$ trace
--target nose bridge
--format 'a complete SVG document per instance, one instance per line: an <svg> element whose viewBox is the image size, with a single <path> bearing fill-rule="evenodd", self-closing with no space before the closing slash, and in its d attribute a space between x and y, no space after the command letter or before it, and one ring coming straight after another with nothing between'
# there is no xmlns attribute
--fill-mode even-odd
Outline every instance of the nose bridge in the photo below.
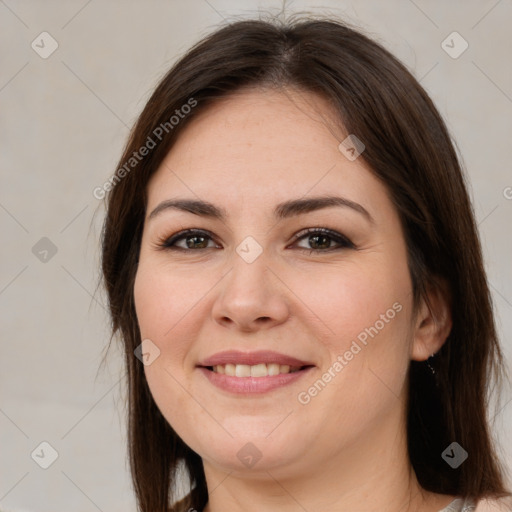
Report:
<svg viewBox="0 0 512 512"><path fill-rule="evenodd" d="M256 303L264 300L271 292L272 283L269 283L268 256L267 251L263 252L263 247L251 237L246 237L235 249L230 259L230 274L227 278L225 283L224 296L230 295L237 298L240 303L246 303L248 306L251 302Z"/></svg>
<svg viewBox="0 0 512 512"><path fill-rule="evenodd" d="M264 251L262 246L252 237L247 237L234 249L229 262L230 269L221 285L221 290L215 301L213 312L216 321L226 324L236 324L239 328L247 330L263 323L273 325L282 321L288 316L288 306L280 281L275 277L270 269L271 263L268 257L268 251Z"/></svg>

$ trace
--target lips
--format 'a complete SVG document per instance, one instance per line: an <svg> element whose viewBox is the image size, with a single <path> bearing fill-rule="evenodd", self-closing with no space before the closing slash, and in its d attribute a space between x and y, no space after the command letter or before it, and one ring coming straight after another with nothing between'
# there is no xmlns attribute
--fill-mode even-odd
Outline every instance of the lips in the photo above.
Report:
<svg viewBox="0 0 512 512"><path fill-rule="evenodd" d="M305 376L315 367L313 363L273 351L264 351L244 352L232 350L215 354L203 360L197 367L210 383L221 390L236 394L260 394L290 385Z"/></svg>
<svg viewBox="0 0 512 512"><path fill-rule="evenodd" d="M236 364L216 365L208 368L213 370L216 373L223 374L228 376L245 377L257 377L272 376L281 374L294 373L306 367L292 367L288 365L282 365L275 363L268 364L260 363L259 364L253 365Z"/></svg>
<svg viewBox="0 0 512 512"><path fill-rule="evenodd" d="M273 364L286 365L295 368L301 368L307 366L315 366L312 362L307 361L273 351L263 351L243 352L234 350L230 350L217 353L201 361L197 366L203 367L224 366L228 364L239 365L247 365L252 366L260 364Z"/></svg>

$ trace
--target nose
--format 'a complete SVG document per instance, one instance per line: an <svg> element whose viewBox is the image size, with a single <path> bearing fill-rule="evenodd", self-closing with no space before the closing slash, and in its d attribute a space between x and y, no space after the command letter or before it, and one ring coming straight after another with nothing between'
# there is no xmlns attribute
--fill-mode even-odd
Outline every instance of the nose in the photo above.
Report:
<svg viewBox="0 0 512 512"><path fill-rule="evenodd" d="M233 250L232 267L218 286L218 294L213 305L212 314L215 321L224 327L239 331L248 332L274 327L286 321L289 316L289 304L286 286L276 273L268 266L269 262L264 252L254 261L250 263L244 260L237 252Z"/></svg>

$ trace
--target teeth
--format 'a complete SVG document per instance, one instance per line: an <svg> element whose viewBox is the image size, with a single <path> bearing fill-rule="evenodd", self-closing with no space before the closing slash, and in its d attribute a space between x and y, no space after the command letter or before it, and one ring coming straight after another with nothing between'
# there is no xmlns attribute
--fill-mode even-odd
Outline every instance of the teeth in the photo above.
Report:
<svg viewBox="0 0 512 512"><path fill-rule="evenodd" d="M268 370L268 375L270 376L277 375L281 372L280 371L281 366L278 364L272 364L274 363L266 365Z"/></svg>
<svg viewBox="0 0 512 512"><path fill-rule="evenodd" d="M236 366L233 364L226 364L224 368L225 368L224 373L229 376L235 376L235 370ZM215 368L218 368L219 364L217 367L213 367L215 372ZM219 373L221 373L220 371Z"/></svg>
<svg viewBox="0 0 512 512"><path fill-rule="evenodd" d="M235 376L240 377L249 377L251 374L251 366L247 365L235 365Z"/></svg>
<svg viewBox="0 0 512 512"><path fill-rule="evenodd" d="M280 374L294 373L300 369L299 367L291 367L288 365L280 365L276 363L267 364L261 363L254 365L247 365L243 364L237 365L233 364L219 365L213 366L213 371L216 373L239 377L259 377L272 376Z"/></svg>
<svg viewBox="0 0 512 512"><path fill-rule="evenodd" d="M268 374L267 365L265 364L257 364L259 365L250 366L250 376L253 377L260 377L267 376Z"/></svg>

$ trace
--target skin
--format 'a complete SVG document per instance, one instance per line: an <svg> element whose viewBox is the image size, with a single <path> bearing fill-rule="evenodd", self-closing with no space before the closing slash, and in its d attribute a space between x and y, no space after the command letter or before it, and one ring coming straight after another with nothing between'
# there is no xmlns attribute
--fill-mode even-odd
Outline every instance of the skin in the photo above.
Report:
<svg viewBox="0 0 512 512"><path fill-rule="evenodd" d="M144 368L150 390L161 412L184 442L202 457L209 491L208 512L234 511L404 511L437 512L456 497L425 492L418 484L407 454L405 429L407 372L410 360L424 360L442 346L452 325L446 295L431 290L432 312L422 303L415 315L412 306L412 286L406 259L406 247L398 215L383 184L375 178L361 157L351 162L337 147L347 135L327 123L332 110L324 99L303 91L246 89L204 110L185 129L148 185L148 206L134 291L137 316L143 339L151 339L161 355ZM216 389L195 366L203 359L226 349L274 350L314 363L313 372L294 383L262 395L238 396ZM403 308L354 356L308 404L299 403L298 396L316 382L350 346L364 329L374 325L396 302ZM351 208L330 207L277 221L271 216L275 205L286 200L336 194L361 204L374 218L373 224ZM202 199L224 208L229 213L225 222L169 208L149 220L149 215L162 201L173 198ZM188 250L185 238L177 242L185 251L158 250L158 243L189 227L210 231L213 237ZM317 253L306 250L318 247L308 234L295 242L291 236L308 228L329 228L349 238L357 248L339 247L334 239L320 240ZM236 252L237 246L250 235L264 251L250 264ZM247 468L236 455L248 443L255 445L262 458Z"/></svg>

